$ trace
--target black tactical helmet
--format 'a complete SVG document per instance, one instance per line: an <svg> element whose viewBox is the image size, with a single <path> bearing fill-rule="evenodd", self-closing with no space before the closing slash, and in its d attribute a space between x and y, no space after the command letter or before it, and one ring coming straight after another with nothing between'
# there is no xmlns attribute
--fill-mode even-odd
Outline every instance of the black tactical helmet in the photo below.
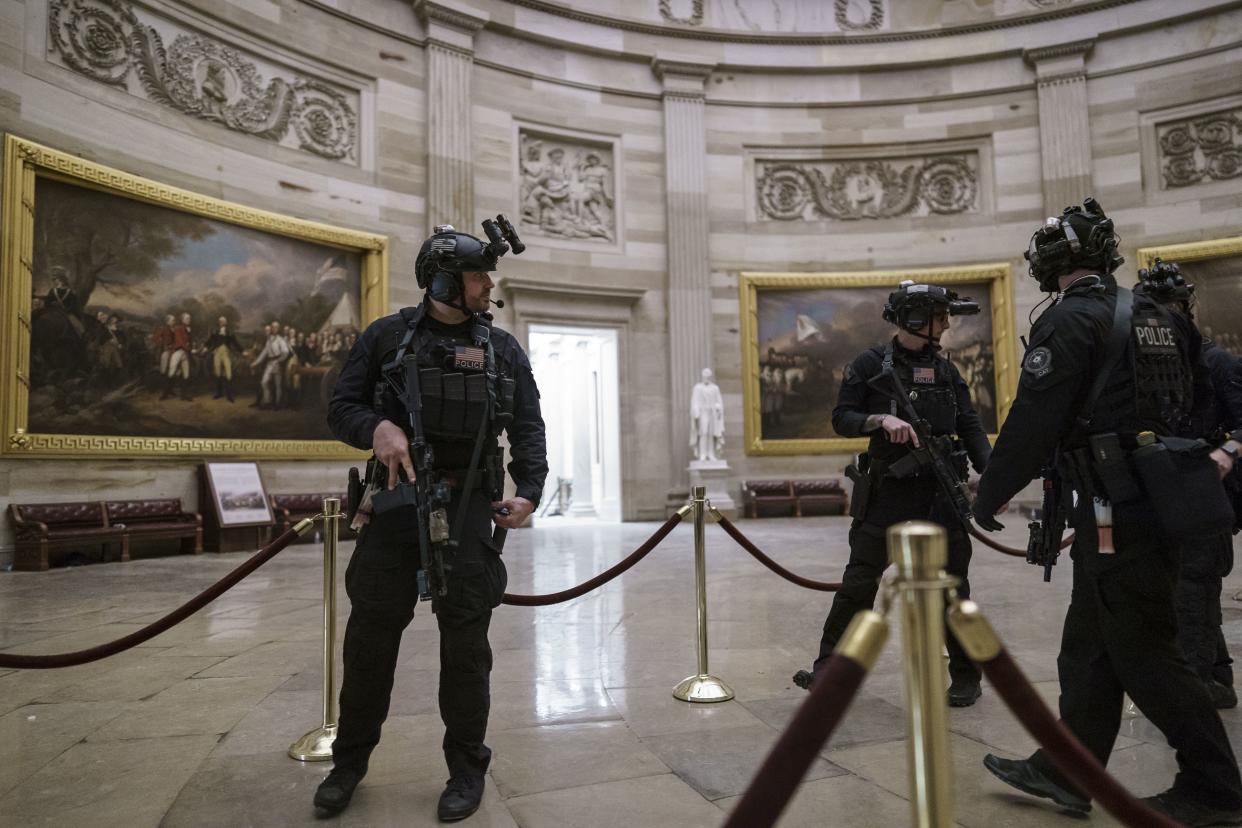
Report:
<svg viewBox="0 0 1242 828"><path fill-rule="evenodd" d="M979 304L969 297L961 297L954 291L940 286L928 284L917 284L910 279L900 283L899 287L889 295L883 311L883 319L913 333L918 333L929 328L933 312L938 307L946 308L950 315L972 315L980 312Z"/></svg>
<svg viewBox="0 0 1242 828"><path fill-rule="evenodd" d="M1118 242L1112 222L1095 199L1088 196L1081 207L1075 206L1067 207L1060 217L1048 217L1043 226L1033 234L1024 256L1029 263L1029 272L1045 292L1058 292L1058 277L1079 268L1091 269L1102 275L1109 275L1125 260L1117 254Z"/></svg>
<svg viewBox="0 0 1242 828"><path fill-rule="evenodd" d="M463 291L461 273L478 271L489 272L496 270L498 259L511 249L516 255L526 250L511 223L502 213L494 220L484 220L482 224L489 241L485 243L475 236L457 231L450 225L437 225L432 236L423 243L416 259L415 269L418 288L429 291L433 298L453 305Z"/></svg>
<svg viewBox="0 0 1242 828"><path fill-rule="evenodd" d="M1194 292L1194 285L1187 282L1180 272L1180 267L1176 263L1166 262L1157 257L1150 268L1146 268L1138 270L1139 286L1143 288L1144 292L1154 300L1163 304L1174 302L1189 302Z"/></svg>

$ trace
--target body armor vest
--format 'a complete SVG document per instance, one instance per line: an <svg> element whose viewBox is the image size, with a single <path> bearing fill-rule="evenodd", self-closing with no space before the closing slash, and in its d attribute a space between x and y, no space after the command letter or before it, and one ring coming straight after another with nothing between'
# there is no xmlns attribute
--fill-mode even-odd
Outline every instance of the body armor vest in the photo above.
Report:
<svg viewBox="0 0 1242 828"><path fill-rule="evenodd" d="M920 418L928 422L934 435L956 434L958 409L956 395L948 362L945 358L935 357L928 361L911 361L896 352L891 340L884 350L883 369L891 368L900 378L902 384L909 394L913 406ZM893 401L890 413L905 419L905 412Z"/></svg>
<svg viewBox="0 0 1242 828"><path fill-rule="evenodd" d="M1147 431L1168 436L1186 427L1193 404L1193 369L1190 363L1188 344L1182 340L1184 336L1163 307L1139 293L1135 293L1130 334L1123 357L1113 370L1096 406L1090 429L1093 433L1115 432L1130 434Z"/></svg>

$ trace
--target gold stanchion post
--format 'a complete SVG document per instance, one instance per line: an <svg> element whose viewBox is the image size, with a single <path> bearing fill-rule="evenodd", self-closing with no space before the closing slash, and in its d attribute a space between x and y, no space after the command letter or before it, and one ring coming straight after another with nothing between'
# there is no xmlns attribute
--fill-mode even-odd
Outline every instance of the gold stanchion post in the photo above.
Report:
<svg viewBox="0 0 1242 828"><path fill-rule="evenodd" d="M673 689L673 696L679 700L696 703L708 703L728 701L735 696L729 685L709 673L708 656L705 529L706 515L708 505L705 486L697 486L693 488L691 503L694 519L695 565L696 576L698 673L683 680Z"/></svg>
<svg viewBox="0 0 1242 828"><path fill-rule="evenodd" d="M913 521L895 524L888 530L887 541L890 559L897 565L898 574L895 584L899 593L903 626L905 687L907 696L908 756L913 824L917 828L947 828L952 825L952 766L948 743L945 678L940 656L944 646L945 590L956 582L942 572L947 559L947 544L944 528L928 522Z"/></svg>
<svg viewBox="0 0 1242 828"><path fill-rule="evenodd" d="M342 517L340 499L333 497L323 500L324 531L323 536L324 570L323 581L324 631L323 654L323 725L300 737L289 749L288 753L291 758L301 761L326 761L332 758L332 747L337 731L337 704L334 690L336 622L336 570L339 523Z"/></svg>

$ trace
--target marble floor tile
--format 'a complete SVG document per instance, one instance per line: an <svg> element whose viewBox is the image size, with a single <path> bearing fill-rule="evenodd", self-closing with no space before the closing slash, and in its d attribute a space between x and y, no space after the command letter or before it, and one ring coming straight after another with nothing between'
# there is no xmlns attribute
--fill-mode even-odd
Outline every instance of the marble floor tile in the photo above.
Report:
<svg viewBox="0 0 1242 828"><path fill-rule="evenodd" d="M666 773L669 769L652 750L637 739L623 722L596 722L499 731L487 740L495 753L491 773L500 792L506 797L519 796L550 790Z"/></svg>
<svg viewBox="0 0 1242 828"><path fill-rule="evenodd" d="M287 691L282 689L273 692L252 708L224 735L212 753L213 757L280 753L282 744L286 749L297 739L323 723L323 697L321 691Z"/></svg>
<svg viewBox="0 0 1242 828"><path fill-rule="evenodd" d="M594 828L634 828L638 826L677 826L681 828L716 828L722 820L720 810L705 800L692 788L673 774L664 774L552 791L507 799L506 804L520 825L565 826L590 826Z"/></svg>
<svg viewBox="0 0 1242 828"><path fill-rule="evenodd" d="M599 681L587 680L522 681L512 680L497 681L502 676L494 675L491 690L492 702L489 729L495 731L555 724L618 720L622 717L610 694Z"/></svg>
<svg viewBox="0 0 1242 828"><path fill-rule="evenodd" d="M227 678L193 678L185 680L142 701L132 704L127 711L90 736L90 741L126 740L194 734L224 734L233 728L251 709L285 680L280 676Z"/></svg>
<svg viewBox="0 0 1242 828"><path fill-rule="evenodd" d="M160 825L166 828L205 828L217 826L221 828L289 828L314 824L313 796L316 788L330 770L330 763L301 763L291 760L282 753L270 752L245 755L224 755L214 752L205 759L180 790Z"/></svg>
<svg viewBox="0 0 1242 828"><path fill-rule="evenodd" d="M19 708L0 717L0 744L4 745L5 762L0 762L0 796L31 776L49 762L124 711L122 705L106 702L70 702L59 704L34 704Z"/></svg>
<svg viewBox="0 0 1242 828"><path fill-rule="evenodd" d="M321 644L294 642L268 642L221 661L199 673L202 678L275 675L288 676L300 673L316 662L323 660L323 649Z"/></svg>
<svg viewBox="0 0 1242 828"><path fill-rule="evenodd" d="M763 723L737 701L701 704L684 702L673 697L671 688L625 688L607 690L631 730L640 738L675 733L758 725Z"/></svg>
<svg viewBox="0 0 1242 828"><path fill-rule="evenodd" d="M436 819L436 806L444 785L441 780L423 780L413 784L395 784L371 787L367 785L369 778L359 787L349 808L338 817L325 823L343 828L373 828L377 826L400 826L404 828L432 828L444 825ZM517 822L489 778L486 785L480 809L462 824L465 828L519 828Z"/></svg>
<svg viewBox="0 0 1242 828"><path fill-rule="evenodd" d="M151 657L99 673L41 698L44 702L79 701L136 701L150 697L217 664L220 659L213 657ZM105 659L100 666L107 666L112 663Z"/></svg>
<svg viewBox="0 0 1242 828"><path fill-rule="evenodd" d="M868 781L851 774L844 774L805 782L798 786L793 797L777 822L777 828L823 828L827 825L837 828L875 828L879 826L903 826L912 824L910 801ZM731 813L740 800L740 795L718 800L714 803L726 813Z"/></svg>

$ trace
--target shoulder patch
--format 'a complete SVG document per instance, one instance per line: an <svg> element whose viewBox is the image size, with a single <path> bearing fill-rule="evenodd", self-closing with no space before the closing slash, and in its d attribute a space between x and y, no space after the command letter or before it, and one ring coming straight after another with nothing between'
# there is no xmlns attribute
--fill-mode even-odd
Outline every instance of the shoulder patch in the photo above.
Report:
<svg viewBox="0 0 1242 828"><path fill-rule="evenodd" d="M1023 363L1023 370L1037 378L1041 378L1051 373L1053 369L1051 350L1045 346L1041 346L1031 349L1027 354Z"/></svg>
<svg viewBox="0 0 1242 828"><path fill-rule="evenodd" d="M855 377L855 371L852 362L846 364L843 373L843 380L847 382L852 381Z"/></svg>

